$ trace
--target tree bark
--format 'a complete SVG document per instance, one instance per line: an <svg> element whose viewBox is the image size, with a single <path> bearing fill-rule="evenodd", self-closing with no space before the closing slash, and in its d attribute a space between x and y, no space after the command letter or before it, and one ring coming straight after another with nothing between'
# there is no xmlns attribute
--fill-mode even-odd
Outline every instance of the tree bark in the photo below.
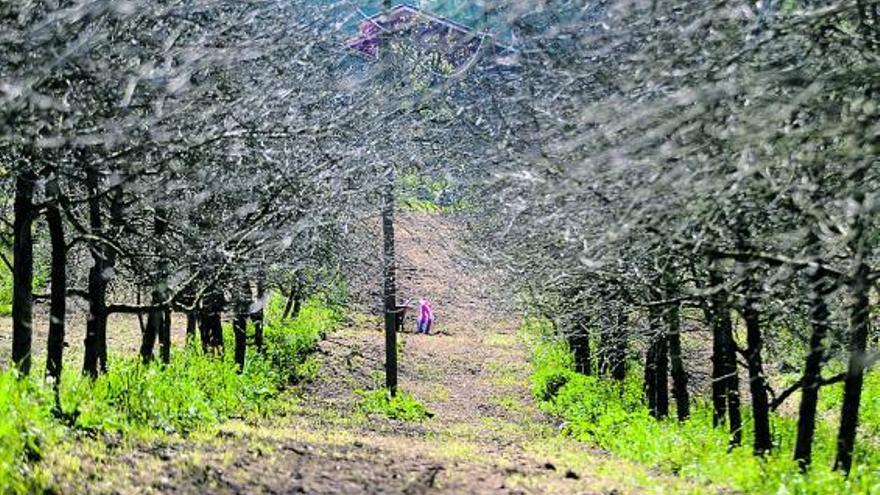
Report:
<svg viewBox="0 0 880 495"><path fill-rule="evenodd" d="M383 259L383 279L386 369L386 387L392 396L396 395L398 379L397 349L396 334L396 283L395 260L394 207L394 172L393 167L389 167L384 188L384 202L382 211L383 245L384 254Z"/></svg>
<svg viewBox="0 0 880 495"><path fill-rule="evenodd" d="M683 362L681 344L681 337L680 312L679 305L676 303L667 308L665 314L671 366L671 372L673 383L673 392L676 403L676 411L678 420L683 421L689 418L689 395L687 381L687 374Z"/></svg>
<svg viewBox="0 0 880 495"><path fill-rule="evenodd" d="M94 379L105 366L102 356L106 347L101 341L106 338L107 309L106 304L106 291L107 281L104 273L109 269L113 269L108 262L107 250L99 241L91 241L89 248L93 262L88 275L88 290L89 312L84 343L84 350L83 373ZM89 225L92 235L103 235L103 222L101 216L101 201L98 172L97 168L93 165L86 165L86 184L88 195Z"/></svg>
<svg viewBox="0 0 880 495"><path fill-rule="evenodd" d="M733 338L733 331L727 292L723 290L717 290L712 296L713 336L713 402L718 399L715 395L717 391L715 387L719 386L725 403L730 433L730 446L735 447L741 445L742 439L742 422L740 405L739 384L736 355L736 344ZM720 273L712 268L710 272L710 287L718 289L724 284ZM717 419L719 411L716 404L715 415L715 425L721 424Z"/></svg>
<svg viewBox="0 0 880 495"><path fill-rule="evenodd" d="M50 319L47 342L47 359L46 374L54 380L55 387L59 387L63 363L63 353L66 325L66 304L67 276L66 272L67 250L62 219L58 204L50 201L46 211L46 217L50 235L51 251Z"/></svg>
<svg viewBox="0 0 880 495"><path fill-rule="evenodd" d="M852 305L850 311L850 331L848 367L844 381L844 393L837 442L837 452L834 468L848 474L851 470L859 417L860 403L866 365L866 347L870 324L870 303L869 299L870 283L870 270L861 251L857 256L857 261L852 279L848 285Z"/></svg>
<svg viewBox="0 0 880 495"><path fill-rule="evenodd" d="M198 311L196 310L186 311L186 339L188 343L195 341L198 325Z"/></svg>
<svg viewBox="0 0 880 495"><path fill-rule="evenodd" d="M203 351L206 353L222 354L224 345L223 339L221 314L225 303L223 294L219 289L215 288L205 294L199 319Z"/></svg>
<svg viewBox="0 0 880 495"><path fill-rule="evenodd" d="M660 309L652 307L649 311L649 317L652 334L650 338L650 344L646 354L645 375L645 388L651 414L655 418L662 419L668 416L669 407L668 386L668 354L667 337L662 327L662 315Z"/></svg>
<svg viewBox="0 0 880 495"><path fill-rule="evenodd" d="M266 288L265 277L261 274L257 282L257 293L256 295L259 307L250 315L254 325L254 344L257 351L258 352L262 353L264 349L264 325L265 315L266 293Z"/></svg>
<svg viewBox="0 0 880 495"><path fill-rule="evenodd" d="M588 328L585 321L581 319L572 323L572 334L569 339L570 346L573 353L575 370L578 373L585 375L592 375L592 358L590 345Z"/></svg>
<svg viewBox="0 0 880 495"><path fill-rule="evenodd" d="M301 293L298 285L293 285L290 290L282 317L282 320L286 320L290 317L296 319L300 311L301 301Z"/></svg>
<svg viewBox="0 0 880 495"><path fill-rule="evenodd" d="M33 291L33 243L32 226L35 215L35 207L33 203L34 188L37 177L33 172L25 170L17 175L15 185L13 230L14 230L13 251L13 286L12 309L13 326L12 345L12 360L21 375L26 375L30 372L32 357Z"/></svg>
<svg viewBox="0 0 880 495"><path fill-rule="evenodd" d="M610 374L612 379L622 382L625 378L626 374L627 333L628 317L622 304L620 304L617 310L617 325L613 327L614 334L612 341L612 353L610 357Z"/></svg>
<svg viewBox="0 0 880 495"><path fill-rule="evenodd" d="M140 350L141 359L144 364L149 364L152 360L154 356L154 348L160 329L163 324L163 314L161 310L153 310L148 313L147 322L144 328ZM154 305L157 301L157 297L154 295L151 300Z"/></svg>
<svg viewBox="0 0 880 495"><path fill-rule="evenodd" d="M769 417L769 402L766 381L764 376L761 351L763 346L759 315L752 278L751 269L746 260L737 260L737 270L742 279L743 293L743 300L740 311L746 326L747 336L747 345L745 356L748 369L754 427L754 439L753 450L755 455L762 456L772 451L772 440ZM741 250L745 250L745 246L740 246Z"/></svg>
<svg viewBox="0 0 880 495"><path fill-rule="evenodd" d="M247 323L251 315L250 310L252 303L252 297L250 285L247 281L242 281L237 291L234 296L234 316L233 320L234 350L234 359L237 365L239 373L243 372L245 364L246 352L247 328Z"/></svg>
<svg viewBox="0 0 880 495"><path fill-rule="evenodd" d="M812 447L815 431L816 415L821 377L822 362L825 354L825 346L824 341L829 332L829 313L826 298L833 290L825 273L817 267L808 277L809 289L809 311L812 330L809 343L809 351L807 355L802 381L802 393L799 409L794 457L802 471L806 471L812 461Z"/></svg>
<svg viewBox="0 0 880 495"><path fill-rule="evenodd" d="M727 410L727 404L726 383L724 379L724 338L716 314L717 310L711 302L710 305L704 308L705 317L711 326L712 330L712 354L711 358L712 366L712 381L711 385L713 410L713 426L716 428L726 424Z"/></svg>

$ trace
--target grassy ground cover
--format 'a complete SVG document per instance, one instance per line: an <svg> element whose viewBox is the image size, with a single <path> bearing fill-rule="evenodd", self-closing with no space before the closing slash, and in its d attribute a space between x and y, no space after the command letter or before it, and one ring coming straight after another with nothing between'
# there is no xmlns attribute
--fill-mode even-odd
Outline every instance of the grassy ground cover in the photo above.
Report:
<svg viewBox="0 0 880 495"><path fill-rule="evenodd" d="M640 374L634 370L622 385L572 372L572 357L564 340L554 337L546 321L531 319L524 324L524 333L534 351L532 357L532 391L542 410L566 421L563 432L625 458L705 483L707 493L714 493L718 487L727 487L749 493L796 494L865 494L880 493L880 453L877 448L880 437L880 373L868 374L863 393L861 425L854 469L848 480L830 470L835 450L836 425L831 419L840 405L841 393L839 385L823 389L814 447L814 468L808 475L801 475L791 457L796 431L795 418L775 415L772 421L776 451L764 459L755 458L747 444L728 453L728 436L724 430L712 428L711 404L699 400L694 404L692 418L684 423L673 419L657 421L650 416L642 398ZM746 407L743 411L746 431L744 437L747 443L751 437L751 421Z"/></svg>
<svg viewBox="0 0 880 495"><path fill-rule="evenodd" d="M285 386L296 380L313 376L317 370L317 363L309 356L319 339L339 321L340 311L315 299L307 302L297 320L281 321L282 300L274 298L266 309L266 353L260 354L250 350L245 370L239 374L229 351L222 357L204 355L196 344L176 350L169 365L153 364L144 366L136 356L112 356L108 373L94 381L84 378L74 369L65 370L58 396L42 378L42 370L35 370L31 378L19 379L13 370L0 373L0 493L32 493L52 487L52 475L41 466L40 460L52 449L74 448L78 435L149 435L184 434L211 427L229 419L265 416L278 406L278 397ZM226 346L231 349L231 335L227 335Z"/></svg>

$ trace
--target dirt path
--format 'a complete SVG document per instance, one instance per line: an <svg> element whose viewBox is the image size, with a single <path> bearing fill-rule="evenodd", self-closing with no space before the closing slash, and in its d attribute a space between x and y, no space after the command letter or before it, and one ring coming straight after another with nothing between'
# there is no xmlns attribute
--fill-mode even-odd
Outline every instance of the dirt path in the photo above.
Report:
<svg viewBox="0 0 880 495"><path fill-rule="evenodd" d="M433 298L440 321L438 335L403 334L400 385L425 403L435 417L421 424L357 415L355 389L373 389L382 383L383 337L378 324L354 324L332 334L321 346L323 364L319 379L301 390L284 415L261 424L229 423L217 436L182 439L160 444L135 444L89 454L79 476L64 483L74 492L137 493L500 493L669 493L688 490L676 480L654 478L643 470L556 435L555 425L538 411L529 397L527 351L517 336L518 321L484 293L492 280L457 258L456 229L440 216L419 217L421 238L406 228L398 230L398 241L402 259L402 293L417 297L423 294ZM415 219L403 217L400 224L412 225Z"/></svg>

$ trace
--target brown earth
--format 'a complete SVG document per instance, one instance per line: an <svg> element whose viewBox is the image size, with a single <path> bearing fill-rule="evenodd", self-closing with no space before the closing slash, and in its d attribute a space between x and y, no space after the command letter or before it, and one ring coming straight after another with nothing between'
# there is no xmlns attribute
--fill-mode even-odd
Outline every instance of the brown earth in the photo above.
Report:
<svg viewBox="0 0 880 495"><path fill-rule="evenodd" d="M559 435L553 421L538 411L529 394L527 347L517 334L518 319L490 296L494 278L461 258L456 224L440 215L403 216L399 220L398 239L403 297L431 297L439 319L436 335L401 334L400 387L424 402L434 416L424 422L410 423L356 413L357 389L374 389L382 383L383 337L378 320L366 316L333 333L320 347L322 367L317 380L291 392L283 414L258 422L233 421L210 433L196 433L187 438L82 440L79 451L55 461L65 465L63 478L58 480L64 493L391 493L414 494L441 493L583 493L598 494L691 492L695 487L675 478L660 476Z"/></svg>

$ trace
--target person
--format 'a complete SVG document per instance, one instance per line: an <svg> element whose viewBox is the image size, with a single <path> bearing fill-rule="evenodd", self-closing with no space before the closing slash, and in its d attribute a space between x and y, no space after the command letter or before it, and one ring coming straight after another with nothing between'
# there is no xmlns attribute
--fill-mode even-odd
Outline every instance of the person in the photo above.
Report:
<svg viewBox="0 0 880 495"><path fill-rule="evenodd" d="M419 299L419 310L418 325L417 329L419 333L429 334L434 318L434 317L430 302L425 299Z"/></svg>

